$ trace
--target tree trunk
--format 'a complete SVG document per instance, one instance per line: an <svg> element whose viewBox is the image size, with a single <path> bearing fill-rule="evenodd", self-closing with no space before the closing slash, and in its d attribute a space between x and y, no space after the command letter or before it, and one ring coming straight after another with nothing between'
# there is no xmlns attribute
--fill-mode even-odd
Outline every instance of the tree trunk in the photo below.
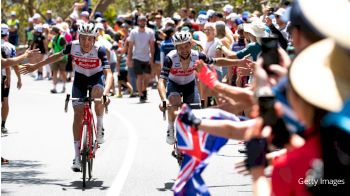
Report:
<svg viewBox="0 0 350 196"><path fill-rule="evenodd" d="M108 6L114 2L114 0L99 0L94 7L91 15L93 17L95 12L98 11L100 11L102 13L107 10Z"/></svg>
<svg viewBox="0 0 350 196"><path fill-rule="evenodd" d="M165 15L169 17L171 17L174 10L173 7L172 0L167 0L167 6L165 11Z"/></svg>

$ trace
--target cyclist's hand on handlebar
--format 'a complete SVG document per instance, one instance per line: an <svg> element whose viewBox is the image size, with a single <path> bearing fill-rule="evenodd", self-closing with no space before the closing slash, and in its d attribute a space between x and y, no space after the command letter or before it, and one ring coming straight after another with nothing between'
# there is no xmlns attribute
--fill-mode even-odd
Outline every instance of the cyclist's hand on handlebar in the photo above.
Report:
<svg viewBox="0 0 350 196"><path fill-rule="evenodd" d="M162 100L159 105L159 108L161 112L163 112L167 109L165 108L164 109L163 102ZM169 105L169 101L167 99L163 100L166 102L166 107Z"/></svg>
<svg viewBox="0 0 350 196"><path fill-rule="evenodd" d="M108 106L110 104L110 100L108 96L106 95L105 95L101 97L102 103L103 104L106 106ZM104 96L106 96L106 100L104 100Z"/></svg>
<svg viewBox="0 0 350 196"><path fill-rule="evenodd" d="M194 126L199 125L198 122L200 123L200 120L197 118L195 116L192 112L191 108L186 105L188 104L183 104L183 105L179 114L178 113L178 118L185 124L190 126Z"/></svg>

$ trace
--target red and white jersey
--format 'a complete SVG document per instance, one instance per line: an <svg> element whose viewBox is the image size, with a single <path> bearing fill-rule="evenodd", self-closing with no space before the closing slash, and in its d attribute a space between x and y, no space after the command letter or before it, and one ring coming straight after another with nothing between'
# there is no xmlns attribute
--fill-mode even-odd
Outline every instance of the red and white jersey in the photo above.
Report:
<svg viewBox="0 0 350 196"><path fill-rule="evenodd" d="M177 50L171 50L167 55L164 61L161 72L160 78L167 79L168 79L180 85L184 85L189 83L193 81L195 78L195 62L200 59L204 61L204 62L208 64L212 64L213 63L213 59L204 55L204 54L194 50L191 50L190 59L190 63L187 69L185 70L183 69L181 64L180 62L180 58L177 52Z"/></svg>
<svg viewBox="0 0 350 196"><path fill-rule="evenodd" d="M83 53L80 45L79 40L75 40L67 45L65 49L61 52L66 55L67 54L71 55L72 59L72 65L74 66L74 70L79 73L89 77L106 69L111 68L108 64L107 54L106 53L106 49L98 43L96 42L90 52L86 53Z"/></svg>

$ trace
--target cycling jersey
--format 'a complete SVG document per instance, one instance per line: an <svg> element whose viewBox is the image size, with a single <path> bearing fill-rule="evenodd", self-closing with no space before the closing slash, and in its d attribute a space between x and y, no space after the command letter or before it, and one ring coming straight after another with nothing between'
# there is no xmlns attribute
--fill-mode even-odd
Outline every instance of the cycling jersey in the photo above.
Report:
<svg viewBox="0 0 350 196"><path fill-rule="evenodd" d="M180 58L177 52L177 50L172 50L166 57L162 68L160 78L166 79L167 80L168 79L178 84L182 85L187 84L191 82L195 79L195 69L194 65L197 60L202 60L207 64L212 64L213 62L213 58L209 57L204 54L194 50L191 50L190 59L190 63L187 70L183 70L182 66L180 62Z"/></svg>
<svg viewBox="0 0 350 196"><path fill-rule="evenodd" d="M103 71L103 69L108 69L111 67L108 63L108 61L105 47L102 46L96 42L91 51L87 53L83 53L81 49L81 47L79 43L79 40L76 40L68 44L62 52L62 54L67 55L67 54L71 55L72 59L72 63L74 66L75 72L79 73L88 77Z"/></svg>
<svg viewBox="0 0 350 196"><path fill-rule="evenodd" d="M16 56L16 49L14 45L9 42L2 39L1 40L1 49L4 54L3 58L11 58ZM1 70L1 75L4 76L6 76L6 70L4 69Z"/></svg>

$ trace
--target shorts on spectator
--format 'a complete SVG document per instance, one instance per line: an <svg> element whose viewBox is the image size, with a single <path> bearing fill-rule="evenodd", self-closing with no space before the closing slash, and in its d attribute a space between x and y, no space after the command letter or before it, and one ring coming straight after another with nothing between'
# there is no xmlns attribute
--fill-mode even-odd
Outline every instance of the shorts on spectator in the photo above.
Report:
<svg viewBox="0 0 350 196"><path fill-rule="evenodd" d="M56 72L57 71L66 71L66 66L67 62L62 60L55 62L51 64L51 70Z"/></svg>
<svg viewBox="0 0 350 196"><path fill-rule="evenodd" d="M128 82L127 75L128 77L128 71L124 70L121 70L119 76L118 77L118 81L127 82Z"/></svg>
<svg viewBox="0 0 350 196"><path fill-rule="evenodd" d="M111 65L110 66L112 73L115 73L116 71L116 64L118 63L114 62L109 64Z"/></svg>
<svg viewBox="0 0 350 196"><path fill-rule="evenodd" d="M150 74L151 72L151 67L149 62L140 61L136 59L133 59L134 70L136 75L140 75L146 73L146 74Z"/></svg>

